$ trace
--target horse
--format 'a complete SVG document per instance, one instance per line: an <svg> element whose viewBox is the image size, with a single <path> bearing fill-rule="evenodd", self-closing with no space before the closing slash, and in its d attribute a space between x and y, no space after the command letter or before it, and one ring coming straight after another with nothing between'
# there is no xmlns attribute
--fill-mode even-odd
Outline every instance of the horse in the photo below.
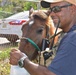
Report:
<svg viewBox="0 0 76 75"><path fill-rule="evenodd" d="M30 60L33 60L37 58L38 54L41 54L38 52L41 52L42 44L42 40L46 38L49 39L51 43L52 39L50 40L49 37L50 36L54 35L56 29L54 25L53 21L48 12L40 11L41 10L34 12L32 13L30 18L29 21L28 21L23 25L21 31L22 29L22 37L20 41L19 48L19 50L26 54ZM58 39L59 35L57 37L56 35L54 39L54 43L55 45L58 41ZM34 44L36 45L34 47L29 41L30 39L33 43ZM40 51L36 50L39 48ZM58 32L62 31L60 30L58 31L56 32ZM51 44L47 45L50 46L50 45Z"/></svg>

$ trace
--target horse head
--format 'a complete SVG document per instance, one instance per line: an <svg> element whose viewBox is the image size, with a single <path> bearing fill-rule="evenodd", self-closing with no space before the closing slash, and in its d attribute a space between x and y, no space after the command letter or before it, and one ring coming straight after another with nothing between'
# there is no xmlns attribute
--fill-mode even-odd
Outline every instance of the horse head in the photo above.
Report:
<svg viewBox="0 0 76 75"><path fill-rule="evenodd" d="M22 38L20 42L19 48L22 52L26 53L30 60L31 58L31 60L37 57L38 53L38 52L34 46L27 40L28 38L31 39L34 43L35 41L35 43L41 50L42 43L42 39L47 38L48 38L48 34L51 34L50 29L50 28L54 28L53 22L51 18L48 13L49 12L40 11L36 11L38 12L34 12L31 16L28 22L25 22L27 23L23 25L22 28ZM53 29L52 33L54 31Z"/></svg>

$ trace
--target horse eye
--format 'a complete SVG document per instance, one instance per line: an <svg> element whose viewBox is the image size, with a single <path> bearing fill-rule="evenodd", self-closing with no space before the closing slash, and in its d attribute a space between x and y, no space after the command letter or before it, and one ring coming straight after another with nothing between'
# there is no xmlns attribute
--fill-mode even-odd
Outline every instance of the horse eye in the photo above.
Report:
<svg viewBox="0 0 76 75"><path fill-rule="evenodd" d="M41 34L43 30L43 28L40 29L39 30L38 28L37 33Z"/></svg>

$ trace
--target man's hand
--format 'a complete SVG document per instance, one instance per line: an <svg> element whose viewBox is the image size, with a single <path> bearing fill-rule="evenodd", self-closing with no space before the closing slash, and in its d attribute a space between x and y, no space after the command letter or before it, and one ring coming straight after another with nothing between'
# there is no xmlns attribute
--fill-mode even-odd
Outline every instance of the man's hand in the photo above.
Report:
<svg viewBox="0 0 76 75"><path fill-rule="evenodd" d="M20 58L24 56L24 55L21 51L16 49L12 49L10 53L10 57L9 61L10 59L10 64L13 65L18 65L18 62Z"/></svg>

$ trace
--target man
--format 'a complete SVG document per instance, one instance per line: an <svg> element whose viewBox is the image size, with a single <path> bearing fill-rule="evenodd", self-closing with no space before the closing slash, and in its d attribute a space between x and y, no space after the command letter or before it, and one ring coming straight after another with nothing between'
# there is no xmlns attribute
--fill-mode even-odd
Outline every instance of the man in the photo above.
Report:
<svg viewBox="0 0 76 75"><path fill-rule="evenodd" d="M67 33L63 38L61 41L59 46L57 52L56 56L52 62L48 67L49 68L47 68L43 66L41 66L30 61L26 55L25 55L21 52L15 49L12 49L11 53L10 54L10 64L15 65L19 64L22 68L22 66L32 75L76 75L76 8L75 3L76 5L76 0L43 0L45 1L41 1L41 3L42 7L46 8L50 8L49 11L50 9L50 14L52 18L55 25L58 25L58 21L60 21L59 25L60 29L61 27L63 31ZM23 60L23 64L19 61Z"/></svg>

